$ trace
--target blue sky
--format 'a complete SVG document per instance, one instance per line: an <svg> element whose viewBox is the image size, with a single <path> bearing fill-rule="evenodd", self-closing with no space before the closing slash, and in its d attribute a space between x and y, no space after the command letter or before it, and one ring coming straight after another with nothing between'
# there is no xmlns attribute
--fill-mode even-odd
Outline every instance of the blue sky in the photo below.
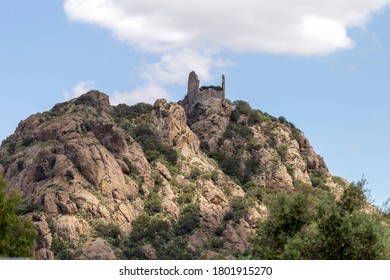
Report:
<svg viewBox="0 0 390 280"><path fill-rule="evenodd" d="M219 84L221 74L226 74L228 99L248 101L253 107L277 116L282 115L304 131L317 153L323 156L332 174L342 176L351 181L359 180L364 174L375 203L379 205L390 196L390 189L387 175L389 171L390 145L390 91L390 32L390 9L386 0L333 0L325 1L305 0L271 0L211 1L201 0L186 13L185 1L172 0L162 1L86 0L51 1L45 0L26 1L16 0L0 0L0 87L2 100L0 114L0 140L12 134L18 123L33 113L47 111L55 104L94 88L109 94L113 103L125 102L129 104L141 101L152 103L161 96L171 101L179 101L186 94L186 79L190 70L196 70L204 84Z"/></svg>

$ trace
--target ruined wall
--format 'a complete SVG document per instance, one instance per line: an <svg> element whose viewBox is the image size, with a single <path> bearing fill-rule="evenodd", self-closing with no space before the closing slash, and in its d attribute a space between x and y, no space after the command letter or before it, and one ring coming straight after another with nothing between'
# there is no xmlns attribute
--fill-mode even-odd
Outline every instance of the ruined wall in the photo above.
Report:
<svg viewBox="0 0 390 280"><path fill-rule="evenodd" d="M212 107L217 108L221 107L222 103L224 100L224 95L225 89L224 91L225 80L223 75L222 82L222 90L216 90L211 88L203 90L199 88L200 83L197 75L193 70L189 75L188 83L187 102L186 106L189 111L193 108L198 104L206 105Z"/></svg>
<svg viewBox="0 0 390 280"><path fill-rule="evenodd" d="M217 90L213 88L203 89L203 90L199 88L199 79L195 72L191 72L189 75L188 86L188 92L184 99L178 103L185 109L187 116L187 122L190 127L200 139L202 144L206 144L212 150L217 149L217 142L224 132L229 122L233 108L225 101L225 80L223 75L222 80L222 90Z"/></svg>

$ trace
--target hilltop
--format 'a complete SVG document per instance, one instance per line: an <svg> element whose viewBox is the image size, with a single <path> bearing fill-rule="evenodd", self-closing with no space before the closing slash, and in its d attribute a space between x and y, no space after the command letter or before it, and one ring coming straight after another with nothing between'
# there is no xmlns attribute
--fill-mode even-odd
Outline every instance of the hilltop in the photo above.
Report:
<svg viewBox="0 0 390 280"><path fill-rule="evenodd" d="M256 230L258 223L267 219L268 210L263 197L276 193L291 194L303 189L321 190L339 199L349 183L330 174L323 158L316 154L303 132L282 117L276 118L253 108L244 101L231 102L226 98L225 77L221 86L201 87L196 72L189 74L188 91L183 100L177 103L169 103L163 99L157 100L154 105L144 104L111 106L107 94L94 90L69 101L55 105L50 111L33 115L20 123L15 132L2 143L0 150L0 168L11 189L17 190L23 196L20 216L31 218L38 232L34 254L35 259L167 259L232 258L252 251L250 238Z"/></svg>

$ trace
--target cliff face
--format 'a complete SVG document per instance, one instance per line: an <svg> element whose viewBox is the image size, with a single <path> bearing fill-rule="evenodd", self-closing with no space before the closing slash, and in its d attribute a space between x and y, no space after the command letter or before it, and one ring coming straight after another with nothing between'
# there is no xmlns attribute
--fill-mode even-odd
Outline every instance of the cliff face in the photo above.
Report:
<svg viewBox="0 0 390 280"><path fill-rule="evenodd" d="M36 259L68 258L93 259L138 258L230 258L249 249L248 238L259 220L266 218L267 211L262 202L262 194L267 188L291 193L297 185L326 188L337 193L341 188L335 184L322 159L313 150L303 133L283 119L276 119L259 111L252 110L246 102L229 103L219 89L201 90L195 73L190 73L188 95L178 104L157 100L153 106L145 104L111 106L107 95L97 91L91 91L80 97L55 106L49 112L33 115L21 122L14 133L4 141L0 149L0 167L11 188L19 191L23 198L20 215L31 216L39 234L34 253Z"/></svg>
<svg viewBox="0 0 390 280"><path fill-rule="evenodd" d="M200 139L202 150L211 157L217 160L222 170L244 183L251 181L270 188L288 191L294 191L294 183L298 182L311 185L314 180L314 187L321 185L331 188L335 191L338 189L322 158L315 153L309 142L301 131L282 117L278 119L258 110L253 110L247 102L237 101L232 103L225 99L225 82L223 76L223 85L220 91L210 90L202 91L199 87L200 81L193 71L189 76L188 87L188 92L184 100L179 102L187 112L188 125Z"/></svg>
<svg viewBox="0 0 390 280"><path fill-rule="evenodd" d="M127 199L138 194L138 182L126 175L131 174L125 162L126 159L132 162L135 170L145 178L145 184L151 183L151 169L140 147L133 139L126 137L122 130L116 126L111 117L112 109L106 95L96 91L92 91L79 98L55 106L50 112L34 115L21 122L13 135L4 142L0 151L1 157L6 170L5 176L11 187L22 193L25 211L32 216L44 241L37 244L35 254L37 258L51 257L50 251L54 231L57 239L77 243L81 235L91 234L92 221L116 221L122 225L131 225L132 220L143 211L142 201L138 198L131 202ZM32 214L29 210L35 210Z"/></svg>

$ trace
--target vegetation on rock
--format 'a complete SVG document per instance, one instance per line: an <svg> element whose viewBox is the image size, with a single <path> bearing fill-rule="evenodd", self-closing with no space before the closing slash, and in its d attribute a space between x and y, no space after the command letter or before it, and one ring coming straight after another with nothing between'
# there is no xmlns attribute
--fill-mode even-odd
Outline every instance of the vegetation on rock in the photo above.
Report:
<svg viewBox="0 0 390 280"><path fill-rule="evenodd" d="M260 223L252 240L252 249L250 258L259 259L325 259L340 260L347 259L351 260L368 259L388 259L390 255L390 228L386 225L389 221L379 212L374 214L366 213L363 209L366 205L364 194L364 181L353 183L348 187L339 201L328 191L306 187L292 194L279 193L266 198L269 214L268 219Z"/></svg>
<svg viewBox="0 0 390 280"><path fill-rule="evenodd" d="M0 257L25 257L29 258L32 257L32 253L37 233L31 220L21 218L16 213L20 203L20 196L14 191L7 193L5 191L7 187L6 181L0 175Z"/></svg>
<svg viewBox="0 0 390 280"><path fill-rule="evenodd" d="M21 202L15 192L9 192L4 180L0 178L0 256L31 256L32 250L36 259L76 259L80 258L159 259L257 258L268 259L374 259L389 258L389 207L379 210L369 204L364 191L364 181L352 184L330 174L322 158L316 154L303 133L284 117L275 118L259 110L254 110L246 101L231 101L197 90L198 96L190 95L177 105L159 99L154 106L142 103L131 106L121 104L112 108L106 95L97 91L91 91L83 96L55 106L51 111L34 115L21 122L14 134L5 140L0 148L0 174L4 173L12 188L26 193ZM32 222L23 218L33 216ZM198 90L198 80L193 85ZM203 88L218 90L218 87Z"/></svg>

